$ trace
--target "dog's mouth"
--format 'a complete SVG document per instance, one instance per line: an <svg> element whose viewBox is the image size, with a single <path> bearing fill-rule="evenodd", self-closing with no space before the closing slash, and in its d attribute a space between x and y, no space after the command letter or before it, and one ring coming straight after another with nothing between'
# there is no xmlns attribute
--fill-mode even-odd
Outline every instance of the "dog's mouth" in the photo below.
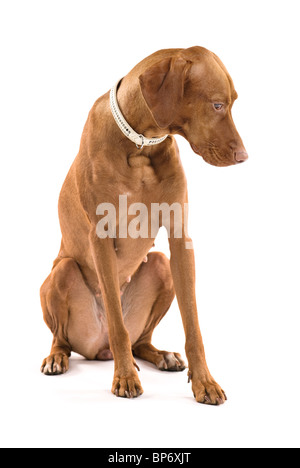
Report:
<svg viewBox="0 0 300 468"><path fill-rule="evenodd" d="M207 148L207 151L203 151L198 147L195 144L191 143L191 147L193 151L204 159L204 161L211 165L218 167L226 167L237 164L235 160L231 158L230 158L228 154L227 157L222 157L220 153L214 145L211 145L211 146Z"/></svg>
<svg viewBox="0 0 300 468"><path fill-rule="evenodd" d="M192 143L191 144L192 150L197 154L201 156L202 156L200 151L197 146Z"/></svg>

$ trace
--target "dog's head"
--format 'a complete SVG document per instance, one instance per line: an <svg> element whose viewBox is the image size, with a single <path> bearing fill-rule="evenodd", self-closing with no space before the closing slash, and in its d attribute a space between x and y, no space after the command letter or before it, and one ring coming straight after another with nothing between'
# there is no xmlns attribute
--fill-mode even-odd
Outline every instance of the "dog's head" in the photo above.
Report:
<svg viewBox="0 0 300 468"><path fill-rule="evenodd" d="M216 166L228 166L243 162L248 158L246 150L234 124L231 112L232 107L237 95L231 77L218 57L206 49L199 47L194 47L189 49L179 50L171 57L163 58L146 69L139 77L142 94L151 113L157 125L162 129L167 129L171 133L177 133L183 135L189 142L194 152L202 156L205 161Z"/></svg>

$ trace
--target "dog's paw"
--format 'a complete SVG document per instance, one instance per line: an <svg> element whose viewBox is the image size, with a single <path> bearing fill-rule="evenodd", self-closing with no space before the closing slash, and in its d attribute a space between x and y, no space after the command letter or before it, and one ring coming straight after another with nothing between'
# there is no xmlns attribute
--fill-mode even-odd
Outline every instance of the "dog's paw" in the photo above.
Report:
<svg viewBox="0 0 300 468"><path fill-rule="evenodd" d="M41 372L45 375L59 375L63 374L67 372L69 368L69 359L67 355L62 353L58 353L56 354L52 354L44 360L42 365L41 368Z"/></svg>
<svg viewBox="0 0 300 468"><path fill-rule="evenodd" d="M189 373L189 378L192 378L192 388L196 401L203 404L214 405L216 406L224 404L227 399L225 392L221 388L210 375L206 375L200 378L193 378Z"/></svg>
<svg viewBox="0 0 300 468"><path fill-rule="evenodd" d="M187 368L186 367L185 363L182 359L180 354L179 353L167 352L161 352L161 360L160 358L157 364L158 369L164 371L182 371Z"/></svg>
<svg viewBox="0 0 300 468"><path fill-rule="evenodd" d="M137 374L134 370L130 375L126 376L122 376L118 374L115 374L112 387L112 393L118 397L127 398L135 398L143 394L143 389Z"/></svg>

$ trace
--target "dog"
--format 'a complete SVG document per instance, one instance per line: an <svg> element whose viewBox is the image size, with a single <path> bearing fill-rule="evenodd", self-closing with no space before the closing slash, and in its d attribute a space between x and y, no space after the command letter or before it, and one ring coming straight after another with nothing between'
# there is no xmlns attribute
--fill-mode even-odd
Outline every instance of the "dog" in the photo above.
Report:
<svg viewBox="0 0 300 468"><path fill-rule="evenodd" d="M197 46L192 48L161 50L143 60L109 92L98 99L90 111L81 139L79 152L65 180L59 199L59 216L62 235L61 247L51 273L42 286L40 292L44 319L53 334L52 352L43 362L41 370L45 375L63 374L68 370L71 351L78 353L90 360L114 359L113 394L119 397L132 398L142 395L143 390L137 371L136 357L149 362L164 371L183 371L186 367L180 354L156 349L151 343L153 331L169 309L176 294L181 314L186 338L185 350L188 361L188 374L196 402L220 406L227 398L224 392L211 375L208 368L198 320L195 290L195 266L192 242L184 228L182 236L177 236L178 220L170 219L168 227L169 232L170 260L162 253L150 251L154 243L156 232L146 236L125 236L119 197L126 197L128 205L141 204L148 209L147 221L151 222L151 205L164 204L181 206L183 212L188 201L187 184L174 134L179 134L189 142L193 151L211 165L222 167L239 164L247 160L248 156L232 119L231 108L237 96L232 79L220 59L209 50ZM115 209L116 222L106 236L99 231L99 212L104 217L106 209L98 209L101 202ZM160 216L159 227L165 226L164 219Z"/></svg>

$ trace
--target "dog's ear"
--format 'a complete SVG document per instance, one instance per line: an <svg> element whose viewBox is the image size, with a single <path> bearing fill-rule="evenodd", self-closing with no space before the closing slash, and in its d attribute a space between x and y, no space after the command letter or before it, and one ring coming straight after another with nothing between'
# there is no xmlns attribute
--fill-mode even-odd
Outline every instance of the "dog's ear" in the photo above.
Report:
<svg viewBox="0 0 300 468"><path fill-rule="evenodd" d="M160 128L166 128L175 120L177 109L183 97L184 91L184 85L189 62L179 57L174 58L167 58L157 63L146 70L139 78L141 88L143 96L156 122Z"/></svg>

